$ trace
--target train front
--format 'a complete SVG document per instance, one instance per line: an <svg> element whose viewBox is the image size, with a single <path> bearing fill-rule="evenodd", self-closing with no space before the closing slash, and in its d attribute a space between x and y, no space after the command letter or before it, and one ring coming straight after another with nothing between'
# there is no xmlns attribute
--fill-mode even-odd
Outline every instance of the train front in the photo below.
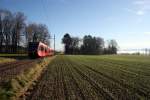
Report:
<svg viewBox="0 0 150 100"><path fill-rule="evenodd" d="M37 58L38 56L37 51L38 45L39 47L39 42L29 42L28 47L28 56L31 58Z"/></svg>

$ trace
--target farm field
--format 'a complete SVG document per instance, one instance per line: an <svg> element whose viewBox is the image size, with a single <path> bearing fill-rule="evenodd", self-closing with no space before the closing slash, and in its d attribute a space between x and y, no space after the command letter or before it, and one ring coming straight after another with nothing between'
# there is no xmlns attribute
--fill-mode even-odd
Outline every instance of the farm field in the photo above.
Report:
<svg viewBox="0 0 150 100"><path fill-rule="evenodd" d="M56 99L67 100L76 100L74 99L81 100L90 100L88 99L97 100L146 100L150 99L150 60L149 62L150 57L146 56L130 56L120 55L116 56L114 55L108 56L110 55L102 56L73 56L69 55L67 56L61 55L59 56L58 56L50 63L45 71L41 76L37 83L33 88L33 90L29 90L30 94L26 96L26 100L52 100Z"/></svg>

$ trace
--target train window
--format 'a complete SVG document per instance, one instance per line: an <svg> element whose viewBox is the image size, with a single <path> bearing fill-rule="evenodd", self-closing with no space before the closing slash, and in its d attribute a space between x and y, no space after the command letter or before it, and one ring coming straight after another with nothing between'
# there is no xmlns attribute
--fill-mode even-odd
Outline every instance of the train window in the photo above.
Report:
<svg viewBox="0 0 150 100"><path fill-rule="evenodd" d="M44 51L44 47L42 45L40 48L41 51Z"/></svg>
<svg viewBox="0 0 150 100"><path fill-rule="evenodd" d="M47 48L45 48L45 52L47 52Z"/></svg>

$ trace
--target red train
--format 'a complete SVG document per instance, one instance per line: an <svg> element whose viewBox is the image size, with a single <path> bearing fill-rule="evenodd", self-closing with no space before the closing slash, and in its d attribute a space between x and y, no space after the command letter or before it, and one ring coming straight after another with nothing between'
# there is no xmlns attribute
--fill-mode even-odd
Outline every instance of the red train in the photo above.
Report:
<svg viewBox="0 0 150 100"><path fill-rule="evenodd" d="M49 47L45 44L41 42L29 42L28 47L28 56L32 58L36 58L41 57L50 56L54 55L54 50Z"/></svg>

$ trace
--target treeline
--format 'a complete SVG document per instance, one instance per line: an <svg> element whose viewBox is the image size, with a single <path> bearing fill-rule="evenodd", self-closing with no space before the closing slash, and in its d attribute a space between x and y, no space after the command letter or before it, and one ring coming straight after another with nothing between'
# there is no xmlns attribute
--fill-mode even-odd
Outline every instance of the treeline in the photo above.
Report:
<svg viewBox="0 0 150 100"><path fill-rule="evenodd" d="M37 42L41 41L49 45L50 41L49 40L50 37L49 32L47 26L43 24L31 23L27 23L27 19L23 12L19 12L13 13L7 10L0 9L0 53L4 52L11 53L17 53L21 51L24 52L27 47L28 42Z"/></svg>
<svg viewBox="0 0 150 100"><path fill-rule="evenodd" d="M64 44L64 50L65 48L64 53L67 54L82 54L89 55L87 54L91 55L104 54L117 54L117 50L118 46L116 41L114 40L109 40L106 42L104 42L104 39L100 37L94 37L90 35L86 35L82 38L84 39L81 39L77 37L71 37L70 34L66 33L62 39L62 43Z"/></svg>

